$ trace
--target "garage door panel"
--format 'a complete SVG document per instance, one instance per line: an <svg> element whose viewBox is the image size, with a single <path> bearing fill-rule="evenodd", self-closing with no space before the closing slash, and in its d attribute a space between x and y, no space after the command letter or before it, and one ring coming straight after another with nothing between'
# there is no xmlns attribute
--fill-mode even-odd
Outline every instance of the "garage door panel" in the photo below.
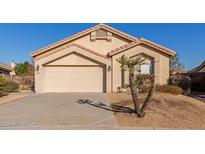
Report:
<svg viewBox="0 0 205 154"><path fill-rule="evenodd" d="M44 82L45 92L103 92L103 68L101 67L93 67L87 66L89 67L45 67Z"/></svg>

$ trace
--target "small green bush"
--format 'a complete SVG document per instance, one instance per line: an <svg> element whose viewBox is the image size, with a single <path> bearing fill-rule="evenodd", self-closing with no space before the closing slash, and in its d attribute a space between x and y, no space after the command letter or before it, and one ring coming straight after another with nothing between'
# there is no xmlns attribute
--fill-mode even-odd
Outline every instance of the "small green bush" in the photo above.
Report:
<svg viewBox="0 0 205 154"><path fill-rule="evenodd" d="M145 93L149 91L150 87L150 85L146 84L144 84L140 86L139 89L140 94L141 93Z"/></svg>
<svg viewBox="0 0 205 154"><path fill-rule="evenodd" d="M191 90L191 79L186 77L185 77L181 79L178 85L180 87L183 89L183 94L188 95L186 94L190 94Z"/></svg>
<svg viewBox="0 0 205 154"><path fill-rule="evenodd" d="M0 77L0 86L4 87L5 85L6 87L7 81L8 83L7 79L1 76Z"/></svg>
<svg viewBox="0 0 205 154"><path fill-rule="evenodd" d="M140 75L136 75L136 77L135 81L138 87L139 86L146 84L150 84L151 82L152 76L148 74L138 74Z"/></svg>
<svg viewBox="0 0 205 154"><path fill-rule="evenodd" d="M3 87L0 86L0 98L2 96L4 92L3 91Z"/></svg>
<svg viewBox="0 0 205 154"><path fill-rule="evenodd" d="M27 85L20 85L20 90L30 90L29 86Z"/></svg>
<svg viewBox="0 0 205 154"><path fill-rule="evenodd" d="M137 76L136 74L135 82L136 86L138 89L140 93L148 92L149 91L152 78L152 76L148 74L138 74Z"/></svg>
<svg viewBox="0 0 205 154"><path fill-rule="evenodd" d="M6 93L17 92L19 90L19 86L16 82L12 81L8 81L8 84L7 82L6 86L3 87L3 92Z"/></svg>
<svg viewBox="0 0 205 154"><path fill-rule="evenodd" d="M0 77L0 95L1 97L4 93L4 88L7 84L8 83L7 79L1 76Z"/></svg>
<svg viewBox="0 0 205 154"><path fill-rule="evenodd" d="M183 93L183 89L177 86L171 85L158 85L158 83L155 87L155 90L161 92L165 92L177 95L178 94L182 94Z"/></svg>
<svg viewBox="0 0 205 154"><path fill-rule="evenodd" d="M177 74L178 75L174 75L170 77L169 81L170 85L178 86L179 87L183 89L183 94L187 95L188 94L190 93L191 89L191 81L190 77L189 77L185 75Z"/></svg>

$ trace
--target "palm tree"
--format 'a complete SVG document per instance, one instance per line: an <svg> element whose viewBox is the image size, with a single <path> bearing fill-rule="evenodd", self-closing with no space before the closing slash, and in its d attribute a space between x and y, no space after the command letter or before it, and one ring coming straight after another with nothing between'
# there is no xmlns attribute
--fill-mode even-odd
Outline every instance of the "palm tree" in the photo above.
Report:
<svg viewBox="0 0 205 154"><path fill-rule="evenodd" d="M145 111L148 105L153 94L154 86L154 81L152 77L151 86L148 93L146 98L142 105L140 106L139 98L138 97L137 88L138 88L136 84L135 77L134 73L140 65L144 64L145 59L139 56L133 59L128 58L123 55L117 60L121 65L121 69L124 70L128 70L129 74L129 85L131 92L132 97L134 104L134 110L138 117L144 117L145 113Z"/></svg>

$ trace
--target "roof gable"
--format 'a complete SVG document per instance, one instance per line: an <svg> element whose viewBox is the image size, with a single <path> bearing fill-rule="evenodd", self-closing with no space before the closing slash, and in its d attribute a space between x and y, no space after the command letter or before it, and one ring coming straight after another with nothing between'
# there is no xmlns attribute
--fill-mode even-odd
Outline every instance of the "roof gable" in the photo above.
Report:
<svg viewBox="0 0 205 154"><path fill-rule="evenodd" d="M77 39L90 33L93 31L97 30L98 29L102 29L113 33L114 34L119 36L130 41L131 42L135 41L138 39L125 33L111 27L107 25L103 24L99 24L86 30L80 32L74 35L59 41L55 43L45 47L31 53L33 54L30 54L34 57L48 51L53 49L70 42Z"/></svg>
<svg viewBox="0 0 205 154"><path fill-rule="evenodd" d="M98 63L91 59L80 54L76 52L71 52L73 53L70 53L55 59L49 62L48 62L45 64L43 65L50 66L67 66L71 65L69 66L76 65L74 66L79 65L87 65L92 66L99 65Z"/></svg>
<svg viewBox="0 0 205 154"><path fill-rule="evenodd" d="M120 47L115 49L115 50L110 51L108 54L110 56L117 54L131 48L141 44L144 44L151 47L156 49L160 51L169 55L170 56L174 56L176 53L172 50L168 48L167 48L155 43L143 38L139 38L141 39L135 40L135 41Z"/></svg>
<svg viewBox="0 0 205 154"><path fill-rule="evenodd" d="M50 52L48 52L37 57L36 56L36 60L38 60L46 57L56 53L60 52L65 49L68 48L73 47L77 47L91 53L104 58L108 58L105 56L100 54L93 50L83 46L79 44L74 43L70 43L72 44L69 44L59 47L55 49Z"/></svg>
<svg viewBox="0 0 205 154"><path fill-rule="evenodd" d="M95 61L95 63L105 64L109 62L109 60L108 58L98 54L99 53L95 53L95 51L88 49L80 45L71 43L71 44L66 45L62 46L56 50L52 50L51 52L47 52L46 54L43 54L36 57L35 60L37 60L43 65L48 65L46 64L59 60L63 60L59 63L59 65L63 64L61 62L65 62L70 59L62 59L65 57L69 55L74 54L79 56L80 54L80 58L82 57L88 59L92 61ZM70 58L77 58L75 59L80 60L79 57L74 56Z"/></svg>

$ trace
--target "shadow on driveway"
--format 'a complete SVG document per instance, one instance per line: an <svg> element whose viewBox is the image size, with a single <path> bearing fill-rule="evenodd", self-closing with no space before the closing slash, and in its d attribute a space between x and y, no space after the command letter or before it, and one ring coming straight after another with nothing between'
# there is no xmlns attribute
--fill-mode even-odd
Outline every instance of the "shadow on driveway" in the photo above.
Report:
<svg viewBox="0 0 205 154"><path fill-rule="evenodd" d="M132 114L130 113L134 113L134 110L128 107L121 106L117 105L110 105L110 106L106 104L105 104L102 102L94 102L88 99L80 99L75 103L82 104L87 104L92 106L95 107L109 111L114 112L128 113Z"/></svg>

